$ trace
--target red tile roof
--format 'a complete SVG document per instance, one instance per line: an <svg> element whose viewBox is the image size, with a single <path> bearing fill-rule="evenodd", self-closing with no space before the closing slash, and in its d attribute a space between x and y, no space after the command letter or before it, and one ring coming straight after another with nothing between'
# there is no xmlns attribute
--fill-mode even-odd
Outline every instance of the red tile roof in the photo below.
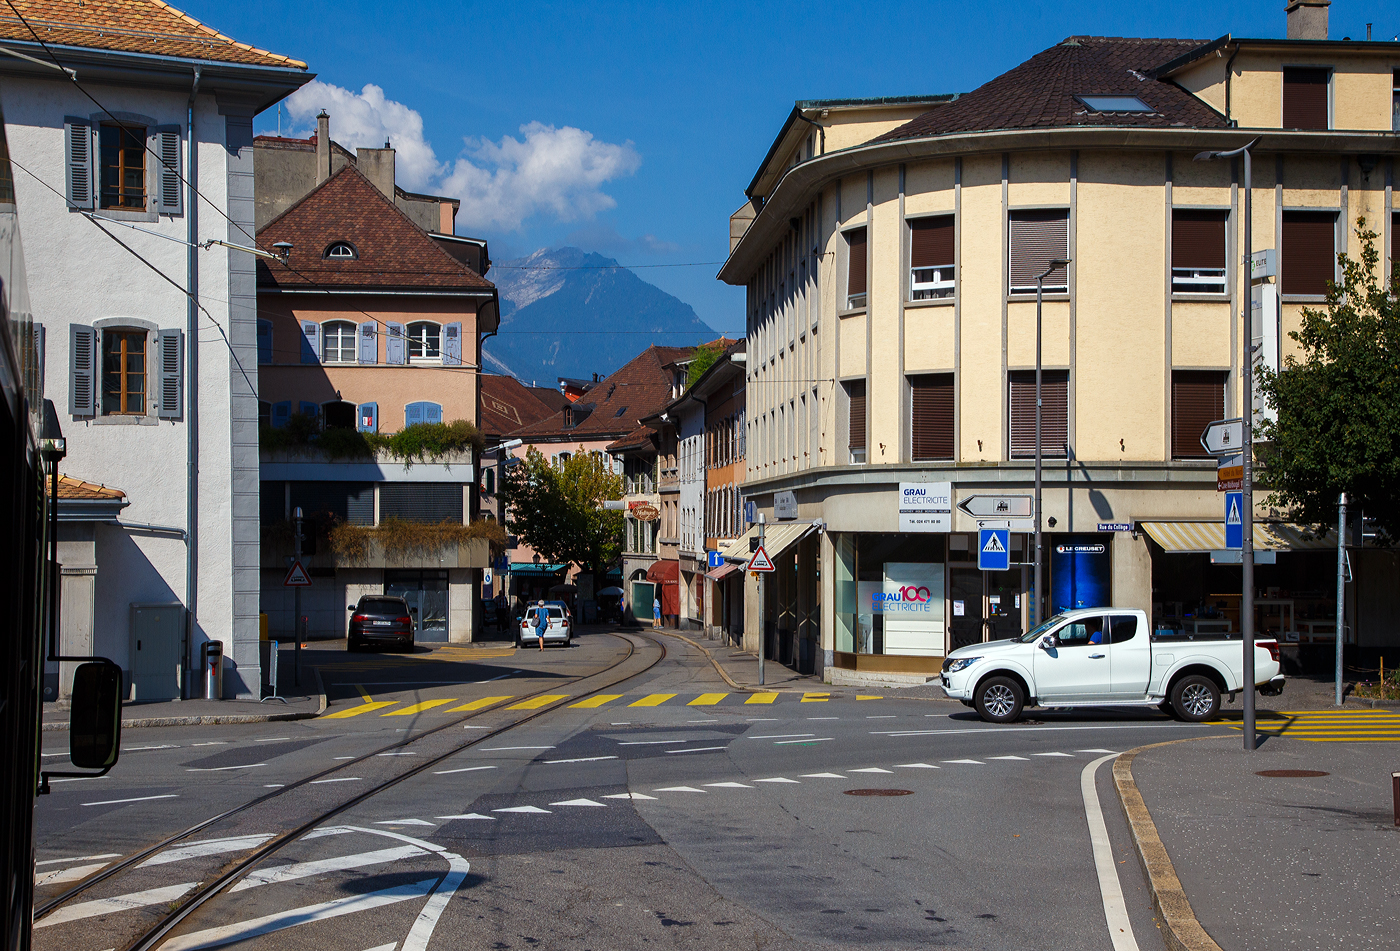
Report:
<svg viewBox="0 0 1400 951"><path fill-rule="evenodd" d="M613 439L635 432L641 418L652 414L671 399L671 373L663 367L691 353L691 348L652 346L598 383L577 403L541 421L521 428L511 434L515 439L556 441ZM566 412L578 413L580 409L590 406L592 411L583 421L569 428L564 425Z"/></svg>
<svg viewBox="0 0 1400 951"><path fill-rule="evenodd" d="M116 501L126 499L125 494L122 490L88 482L60 473L57 498L62 499L92 501Z"/></svg>
<svg viewBox="0 0 1400 951"><path fill-rule="evenodd" d="M306 63L231 39L160 0L12 0L0 7L0 40L35 42L35 34L46 44L271 67L305 69Z"/></svg>
<svg viewBox="0 0 1400 951"><path fill-rule="evenodd" d="M480 428L485 436L495 438L548 417L557 411L557 407L552 406L539 399L532 390L512 377L494 374L483 374L480 379L481 393L481 411Z"/></svg>
<svg viewBox="0 0 1400 951"><path fill-rule="evenodd" d="M492 289L493 285L447 252L389 200L353 166L346 166L257 232L259 246L270 251L277 242L292 242L289 266L260 257L257 264L259 286L292 288L315 286L373 288L432 288L445 290ZM336 241L348 241L359 254L355 260L328 260L323 257L327 248Z"/></svg>
<svg viewBox="0 0 1400 951"><path fill-rule="evenodd" d="M609 452L618 452L637 449L645 449L653 447L652 439L656 434L654 429L648 426L640 426L634 431L610 444L606 447Z"/></svg>
<svg viewBox="0 0 1400 951"><path fill-rule="evenodd" d="M1208 42L1204 40L1075 36L1040 53L980 87L877 138L876 142L976 131L1077 126L1111 127L1222 128L1229 126L1221 115L1179 86L1149 78L1150 71ZM1092 112L1075 97L1086 95L1136 96L1152 109L1146 112Z"/></svg>

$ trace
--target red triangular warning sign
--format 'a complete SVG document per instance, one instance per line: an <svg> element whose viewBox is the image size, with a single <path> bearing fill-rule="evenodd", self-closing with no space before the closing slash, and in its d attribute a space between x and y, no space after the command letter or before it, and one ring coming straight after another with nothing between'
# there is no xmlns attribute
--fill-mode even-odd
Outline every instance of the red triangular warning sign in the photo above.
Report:
<svg viewBox="0 0 1400 951"><path fill-rule="evenodd" d="M284 586L311 586L311 581L307 572L299 560L294 561L284 580Z"/></svg>
<svg viewBox="0 0 1400 951"><path fill-rule="evenodd" d="M772 572L776 569L764 548L761 544L751 557L746 570L758 572Z"/></svg>

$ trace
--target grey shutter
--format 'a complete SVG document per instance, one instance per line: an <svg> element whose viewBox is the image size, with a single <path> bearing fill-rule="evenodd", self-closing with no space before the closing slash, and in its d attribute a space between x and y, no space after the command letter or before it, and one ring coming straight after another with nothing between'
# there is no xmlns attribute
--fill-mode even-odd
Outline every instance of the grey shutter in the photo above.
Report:
<svg viewBox="0 0 1400 951"><path fill-rule="evenodd" d="M184 352L182 331L177 329L159 331L157 335L157 414L159 418L177 420L183 417Z"/></svg>
<svg viewBox="0 0 1400 951"><path fill-rule="evenodd" d="M373 365L377 363L378 355L378 336L377 323L372 320L358 324L358 345L357 349L358 363L362 365Z"/></svg>
<svg viewBox="0 0 1400 951"><path fill-rule="evenodd" d="M378 432L378 420L379 422L377 403L372 402L360 404L357 408L357 432Z"/></svg>
<svg viewBox="0 0 1400 951"><path fill-rule="evenodd" d="M92 125L89 120L73 117L65 117L66 181L67 200L71 208L90 209L94 208L92 145Z"/></svg>
<svg viewBox="0 0 1400 951"><path fill-rule="evenodd" d="M70 414L79 417L95 416L98 333L94 328L70 324Z"/></svg>
<svg viewBox="0 0 1400 951"><path fill-rule="evenodd" d="M442 343L442 364L449 366L460 366L462 362L462 324L458 322L446 324L444 328L444 337Z"/></svg>
<svg viewBox="0 0 1400 951"><path fill-rule="evenodd" d="M181 128L177 126L162 126L152 130L152 144L157 160L155 182L155 205L158 214L179 216L182 212L181 140Z"/></svg>
<svg viewBox="0 0 1400 951"><path fill-rule="evenodd" d="M390 365L407 365L407 358L406 333L404 324L389 322L387 326L387 333L385 351L386 363Z"/></svg>
<svg viewBox="0 0 1400 951"><path fill-rule="evenodd" d="M290 401L280 401L273 404L271 408L270 421L273 428L281 428L286 426L291 414L291 405Z"/></svg>
<svg viewBox="0 0 1400 951"><path fill-rule="evenodd" d="M271 320L259 319L257 325L258 363L264 365L273 363L273 330Z"/></svg>
<svg viewBox="0 0 1400 951"><path fill-rule="evenodd" d="M1034 293L1036 286L1035 278L1046 270L1051 260L1068 258L1067 229L1068 212L1063 210L1012 212L1009 221L1009 289L1011 293ZM1067 287L1066 269L1062 267L1046 276L1044 283L1045 289L1063 293Z"/></svg>
<svg viewBox="0 0 1400 951"><path fill-rule="evenodd" d="M38 394L42 394L44 390L46 359L46 336L44 324L34 323L32 327L33 334L32 339L33 352L32 357L33 371L29 379L37 386L37 393L31 395L31 402L35 402Z"/></svg>
<svg viewBox="0 0 1400 951"><path fill-rule="evenodd" d="M301 343L301 364L319 364L321 360L321 328L319 323L312 321L300 321L300 325L302 338Z"/></svg>

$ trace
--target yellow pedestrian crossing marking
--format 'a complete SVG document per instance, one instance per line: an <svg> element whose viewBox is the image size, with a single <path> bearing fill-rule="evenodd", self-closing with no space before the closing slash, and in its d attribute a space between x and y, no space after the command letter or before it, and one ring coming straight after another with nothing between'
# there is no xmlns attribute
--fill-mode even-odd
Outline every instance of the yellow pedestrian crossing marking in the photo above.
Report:
<svg viewBox="0 0 1400 951"><path fill-rule="evenodd" d="M597 708L605 705L610 702L624 696L620 694L600 694L569 706L572 708Z"/></svg>
<svg viewBox="0 0 1400 951"><path fill-rule="evenodd" d="M447 698L423 701L402 709L381 714L381 716L406 716L420 713L447 704L456 702L456 698Z"/></svg>
<svg viewBox="0 0 1400 951"><path fill-rule="evenodd" d="M444 711L449 713L475 711L507 700L512 699L512 695L506 695L481 698Z"/></svg>
<svg viewBox="0 0 1400 951"><path fill-rule="evenodd" d="M859 701L870 700L874 700L883 699L883 695L857 695L855 699Z"/></svg>
<svg viewBox="0 0 1400 951"><path fill-rule="evenodd" d="M662 694L658 693L644 697L628 705L631 707L651 707L658 706L675 697L677 694Z"/></svg>
<svg viewBox="0 0 1400 951"><path fill-rule="evenodd" d="M543 695L522 701L507 708L511 710L526 709L537 709L562 700L569 699L569 695Z"/></svg>
<svg viewBox="0 0 1400 951"><path fill-rule="evenodd" d="M805 692L800 702L827 702L830 697L830 693Z"/></svg>
<svg viewBox="0 0 1400 951"><path fill-rule="evenodd" d="M1317 742L1367 742L1400 741L1400 716L1393 713L1324 711L1290 711L1270 716L1261 716L1256 723L1256 729L1260 734ZM1237 721L1227 724L1233 729L1243 729L1242 723Z"/></svg>
<svg viewBox="0 0 1400 951"><path fill-rule="evenodd" d="M399 701L380 701L376 702L367 702L355 707L351 707L334 713L324 714L319 718L326 719L336 719L353 717L396 704Z"/></svg>
<svg viewBox="0 0 1400 951"><path fill-rule="evenodd" d="M372 702L372 698L361 684L356 684L355 687L360 694L364 702L368 703Z"/></svg>
<svg viewBox="0 0 1400 951"><path fill-rule="evenodd" d="M700 695L686 705L703 706L715 705L728 696L728 693L708 693Z"/></svg>
<svg viewBox="0 0 1400 951"><path fill-rule="evenodd" d="M745 702L747 704L771 704L775 702L778 696L777 692L761 692L752 694Z"/></svg>

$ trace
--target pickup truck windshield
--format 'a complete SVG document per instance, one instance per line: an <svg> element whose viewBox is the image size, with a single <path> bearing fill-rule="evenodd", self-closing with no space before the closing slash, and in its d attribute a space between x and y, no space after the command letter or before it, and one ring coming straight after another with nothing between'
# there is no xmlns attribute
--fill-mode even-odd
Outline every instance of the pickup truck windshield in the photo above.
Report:
<svg viewBox="0 0 1400 951"><path fill-rule="evenodd" d="M1042 635L1054 627L1064 622L1066 618L1064 615L1055 615L1040 624L1024 635L1019 638L1020 643L1030 643L1035 641Z"/></svg>

